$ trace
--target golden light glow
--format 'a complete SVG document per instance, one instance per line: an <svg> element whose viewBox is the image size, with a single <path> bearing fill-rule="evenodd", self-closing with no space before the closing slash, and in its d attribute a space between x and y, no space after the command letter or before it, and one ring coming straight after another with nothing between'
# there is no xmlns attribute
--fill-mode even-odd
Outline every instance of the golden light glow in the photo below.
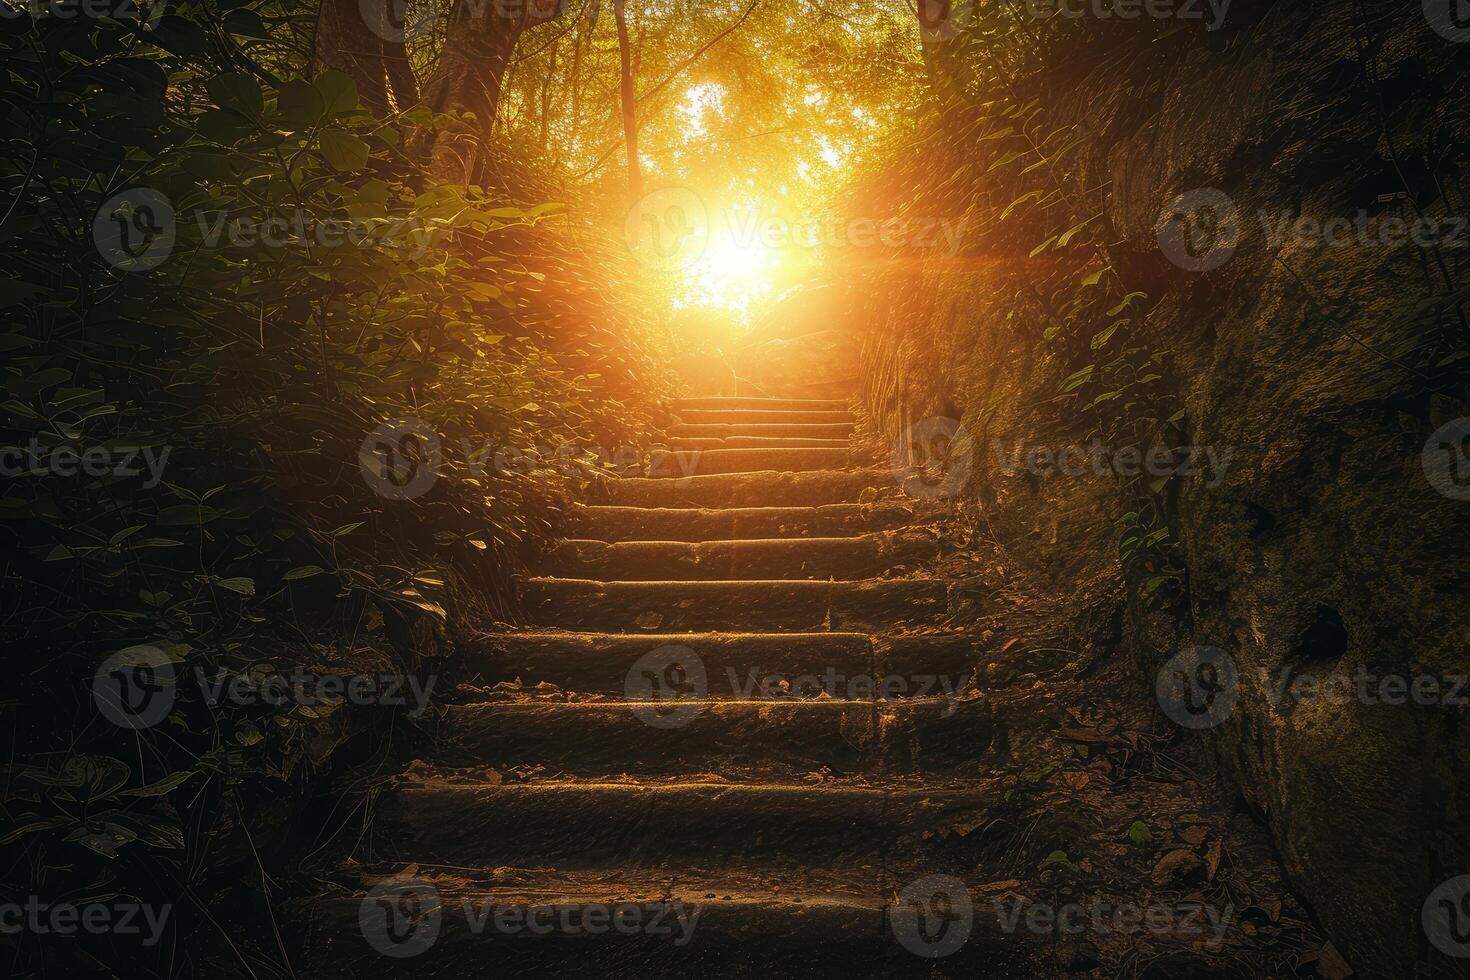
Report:
<svg viewBox="0 0 1470 980"><path fill-rule="evenodd" d="M701 257L686 269L684 288L675 308L701 307L726 311L735 315L737 319L746 319L753 308L769 297L776 286L776 277L781 264L781 253L767 247L756 233L752 224L718 215L713 217L709 244Z"/></svg>

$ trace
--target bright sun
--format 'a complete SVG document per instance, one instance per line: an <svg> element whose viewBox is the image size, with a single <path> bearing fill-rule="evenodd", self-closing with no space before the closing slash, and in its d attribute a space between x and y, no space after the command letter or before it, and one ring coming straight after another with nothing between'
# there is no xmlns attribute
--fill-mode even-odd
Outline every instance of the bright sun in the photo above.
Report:
<svg viewBox="0 0 1470 980"><path fill-rule="evenodd" d="M726 310L745 320L753 307L768 297L775 287L775 274L780 264L780 254L769 248L754 235L746 235L718 223L712 229L709 243L702 256L685 270L685 287L676 307L700 307Z"/></svg>

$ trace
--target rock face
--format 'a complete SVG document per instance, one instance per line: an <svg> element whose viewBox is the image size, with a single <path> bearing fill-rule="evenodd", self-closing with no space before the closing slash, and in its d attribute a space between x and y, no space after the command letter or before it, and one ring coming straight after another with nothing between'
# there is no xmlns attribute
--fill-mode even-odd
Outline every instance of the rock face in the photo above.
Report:
<svg viewBox="0 0 1470 980"><path fill-rule="evenodd" d="M1470 674L1470 575L1465 546L1470 514L1465 443L1431 436L1470 411L1464 394L1465 327L1422 316L1426 298L1466 288L1462 149L1470 133L1463 90L1470 50L1431 31L1417 4L1275 3L1237 3L1219 33L1156 44L1123 72L1112 57L1065 66L1040 98L1054 123L1077 126L1083 184L1106 188L1104 216L1132 287L1148 292L1150 336L1167 349L1190 443L1214 453L1198 477L1176 480L1172 519L1188 575L1187 599L1156 611L1134 598L1123 603L1124 638L1147 684L1178 650L1197 644L1227 651L1236 669L1234 709L1208 730L1245 796L1268 820L1293 881L1356 970L1370 976L1461 975L1421 928L1421 909L1436 886L1470 868L1470 732L1458 679ZM1113 525L1123 511L1109 465L1069 475L1032 450L1057 451L1088 436L1036 407L1054 396L1067 373L1039 342L1049 322L1024 288L1042 259L1027 258L1036 241L972 227L961 262L932 256L865 278L851 300L862 321L863 401L890 440L929 416L961 418L972 439L966 496L978 501L1013 559L1063 594L1119 574ZM1159 219L1177 195L1209 188L1224 193L1239 214L1239 240L1214 268L1195 272L1169 260L1159 242ZM1421 251L1410 240L1421 214L1445 247Z"/></svg>

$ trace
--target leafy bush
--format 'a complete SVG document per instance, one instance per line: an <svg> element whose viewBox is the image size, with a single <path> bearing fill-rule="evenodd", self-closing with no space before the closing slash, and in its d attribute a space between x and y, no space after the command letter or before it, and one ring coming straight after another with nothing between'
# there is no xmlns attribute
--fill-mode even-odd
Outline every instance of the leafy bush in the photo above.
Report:
<svg viewBox="0 0 1470 980"><path fill-rule="evenodd" d="M441 124L421 109L375 119L342 74L278 78L250 56L290 50L289 19L192 5L158 19L21 16L1 20L7 141L0 167L6 202L0 226L10 260L1 290L5 480L0 503L6 561L3 621L7 673L22 680L6 707L13 742L3 843L13 896L131 895L190 908L171 928L208 923L210 896L270 844L260 813L298 773L324 762L322 743L352 732L329 705L213 705L186 683L165 722L135 731L106 722L93 700L93 674L116 652L143 645L175 672L217 680L294 669L413 671L424 654L443 654L468 623L515 618L515 576L551 530L567 493L597 476L606 447L642 444L656 400L657 339L610 296L626 275L610 243L555 202L494 197L475 187L429 186L402 149L415 128ZM18 952L17 974L57 960L32 945ZM136 972L166 974L166 942ZM67 955L107 957L84 944ZM533 465L548 452L567 465Z"/></svg>

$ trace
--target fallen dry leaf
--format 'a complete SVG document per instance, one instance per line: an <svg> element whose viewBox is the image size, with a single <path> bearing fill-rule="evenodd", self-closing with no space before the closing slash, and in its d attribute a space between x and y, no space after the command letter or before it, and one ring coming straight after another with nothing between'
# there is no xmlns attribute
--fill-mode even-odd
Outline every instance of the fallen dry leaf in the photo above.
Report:
<svg viewBox="0 0 1470 980"><path fill-rule="evenodd" d="M1321 951L1317 966L1318 974L1326 980L1343 980L1354 975L1354 971L1330 941Z"/></svg>
<svg viewBox="0 0 1470 980"><path fill-rule="evenodd" d="M1206 854L1206 862L1208 873L1208 880L1213 881L1217 872L1221 858L1221 853L1222 847L1221 842L1217 840L1211 845Z"/></svg>
<svg viewBox="0 0 1470 980"><path fill-rule="evenodd" d="M1198 846L1203 843L1208 833L1207 828L1202 826L1191 826L1181 829L1178 833L1180 838L1192 845Z"/></svg>

